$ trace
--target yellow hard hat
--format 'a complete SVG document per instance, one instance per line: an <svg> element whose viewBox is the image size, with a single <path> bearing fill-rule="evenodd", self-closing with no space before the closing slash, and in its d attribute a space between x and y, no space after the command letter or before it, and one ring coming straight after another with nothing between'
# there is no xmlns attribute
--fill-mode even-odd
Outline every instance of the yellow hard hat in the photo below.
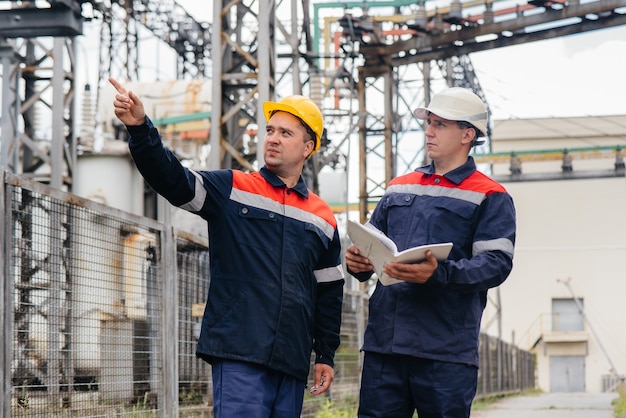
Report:
<svg viewBox="0 0 626 418"><path fill-rule="evenodd" d="M323 117L321 112L317 105L309 98L299 95L292 95L282 99L277 102L265 102L263 105L266 121L269 121L273 113L277 111L283 111L291 114L302 120L311 130L315 135L314 141L315 145L309 157L319 150L321 143L321 139L323 131Z"/></svg>

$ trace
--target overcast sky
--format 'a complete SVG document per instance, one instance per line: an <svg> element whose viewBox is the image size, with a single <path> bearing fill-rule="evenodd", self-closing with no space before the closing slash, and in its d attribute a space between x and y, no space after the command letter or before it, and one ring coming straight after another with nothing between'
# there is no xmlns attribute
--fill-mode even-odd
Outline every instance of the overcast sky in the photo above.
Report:
<svg viewBox="0 0 626 418"><path fill-rule="evenodd" d="M624 69L626 45L626 27L622 26L575 35L472 54L471 58L494 115L496 119L535 117L626 114L626 84L624 80Z"/></svg>
<svg viewBox="0 0 626 418"><path fill-rule="evenodd" d="M491 50L469 55L489 103L494 119L541 117L585 116L617 114L626 114L626 86L625 77L626 27L622 26L592 32ZM178 0L179 4L199 20L205 21L209 18L211 10L206 3L195 0Z"/></svg>

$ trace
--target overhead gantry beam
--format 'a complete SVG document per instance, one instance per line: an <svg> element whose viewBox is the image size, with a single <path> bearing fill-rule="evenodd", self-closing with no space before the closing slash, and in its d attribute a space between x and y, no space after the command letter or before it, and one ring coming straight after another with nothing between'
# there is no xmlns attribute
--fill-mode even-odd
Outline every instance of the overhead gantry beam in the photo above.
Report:
<svg viewBox="0 0 626 418"><path fill-rule="evenodd" d="M388 43L361 45L361 53L366 57L388 56L391 65L398 66L447 58L453 56L458 56L480 51L549 39L603 29L626 24L626 0L599 0L580 5L577 1L569 1L558 8L550 7L519 7L501 16L501 20L496 21L496 12L486 13L474 17L470 16L458 20L456 24L448 24L444 31L426 27L418 35ZM490 7L493 3L486 2Z"/></svg>

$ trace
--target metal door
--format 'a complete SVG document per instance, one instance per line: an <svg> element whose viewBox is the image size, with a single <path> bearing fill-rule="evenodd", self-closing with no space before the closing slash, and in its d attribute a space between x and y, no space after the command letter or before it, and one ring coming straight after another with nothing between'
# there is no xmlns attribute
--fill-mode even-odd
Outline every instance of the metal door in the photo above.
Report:
<svg viewBox="0 0 626 418"><path fill-rule="evenodd" d="M550 392L585 392L585 361L584 356L550 356Z"/></svg>

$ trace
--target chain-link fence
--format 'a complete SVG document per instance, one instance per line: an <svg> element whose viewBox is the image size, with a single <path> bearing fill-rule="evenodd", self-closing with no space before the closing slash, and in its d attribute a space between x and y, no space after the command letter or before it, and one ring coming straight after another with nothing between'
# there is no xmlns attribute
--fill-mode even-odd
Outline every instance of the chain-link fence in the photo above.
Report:
<svg viewBox="0 0 626 418"><path fill-rule="evenodd" d="M195 357L195 348L210 280L207 240L175 230L170 226L71 195L1 170L0 233L3 238L0 265L5 279L0 287L3 322L0 332L1 387L0 414L7 417L212 417L210 365ZM367 311L368 293L348 288L344 296L341 346L336 356L335 378L331 392L315 399L306 394L302 417L314 418L329 408L354 408L358 397L361 357L359 352ZM481 339L481 362L487 365L481 371L480 393L511 391L534 386L533 355L511 347L499 346L490 339Z"/></svg>

